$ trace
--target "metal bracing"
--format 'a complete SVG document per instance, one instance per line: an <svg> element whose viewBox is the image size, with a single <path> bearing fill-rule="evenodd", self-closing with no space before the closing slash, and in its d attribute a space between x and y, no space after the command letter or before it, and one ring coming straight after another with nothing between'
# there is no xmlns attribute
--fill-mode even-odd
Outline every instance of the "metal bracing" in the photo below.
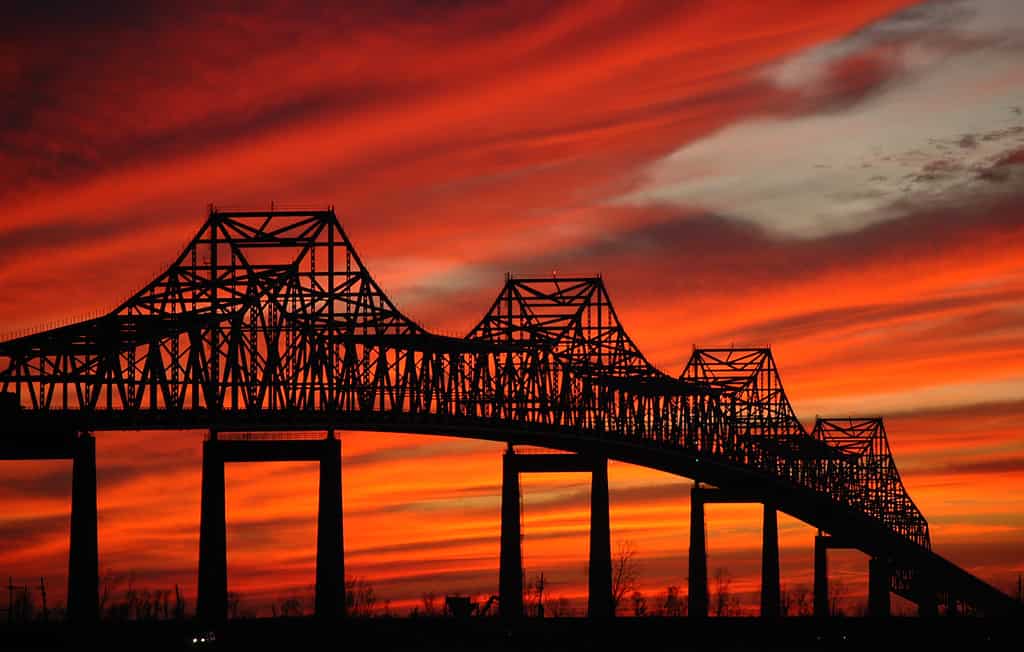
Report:
<svg viewBox="0 0 1024 652"><path fill-rule="evenodd" d="M278 426L373 422L397 430L428 427L441 433L446 428L567 433L582 440L627 444L633 449L686 455L691 462L742 471L839 509L849 509L917 549L928 550L927 526L900 482L880 421L868 437L854 426L829 419L809 434L794 415L770 349L696 349L680 378L667 375L649 363L622 326L601 278L509 278L490 309L464 339L431 334L399 310L366 270L332 209L311 211L211 211L201 229L169 269L107 315L0 343L0 392L11 393L0 405L21 405L16 421L24 431L45 431L44 423L59 422L83 430L122 426L135 429L198 427L228 429L263 424Z"/></svg>
<svg viewBox="0 0 1024 652"><path fill-rule="evenodd" d="M928 523L904 487L890 449L882 418L818 418L812 433L814 438L830 448L830 456L821 460L822 476L829 476L829 484L842 489L834 498L858 509L872 514L885 523L888 527L925 546L930 544Z"/></svg>

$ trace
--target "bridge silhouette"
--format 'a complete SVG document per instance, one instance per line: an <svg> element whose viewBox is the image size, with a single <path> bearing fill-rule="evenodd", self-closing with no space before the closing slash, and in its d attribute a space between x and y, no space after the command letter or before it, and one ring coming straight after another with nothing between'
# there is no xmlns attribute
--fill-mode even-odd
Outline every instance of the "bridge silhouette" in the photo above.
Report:
<svg viewBox="0 0 1024 652"><path fill-rule="evenodd" d="M814 611L822 617L828 612L827 549L852 547L869 555L869 613L888 615L891 592L917 603L922 616L936 615L940 606L987 615L1021 614L1022 608L1010 597L932 551L927 522L902 484L881 418L819 418L809 433L789 404L771 349L697 348L678 377L651 365L625 331L601 277L529 278L510 276L489 310L465 338L434 334L402 313L371 277L332 210L221 211L211 208L203 227L169 268L107 315L0 342L0 459L73 459L68 609L70 620L84 623L98 618L98 562L95 431L204 429L197 616L212 623L227 618L227 586L224 464L235 461L310 460L320 464L315 600L317 616L336 617L344 614L344 560L339 429L434 434L508 442L503 464L499 608L506 619L523 615L519 473L573 470L592 474L588 617L613 617L607 463L615 459L692 479L689 554L689 614L697 619L708 615L704 506L707 502L747 502L764 504L761 613L767 619L780 615L777 510L815 526ZM289 434L298 430L321 432L315 439ZM552 449L539 454L523 446Z"/></svg>

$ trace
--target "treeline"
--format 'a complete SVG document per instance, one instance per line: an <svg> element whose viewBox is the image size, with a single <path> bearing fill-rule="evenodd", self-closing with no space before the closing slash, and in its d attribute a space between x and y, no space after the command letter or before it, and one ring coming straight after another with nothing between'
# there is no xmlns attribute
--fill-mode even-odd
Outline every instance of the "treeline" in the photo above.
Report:
<svg viewBox="0 0 1024 652"><path fill-rule="evenodd" d="M110 622L171 620L185 620L193 615L179 585L166 589L156 589L136 586L134 573L120 574L108 570L100 579L99 604L100 619ZM637 588L637 572L627 564L626 572L617 572L615 587L616 615L640 617L683 617L688 615L689 601L684 589L677 585L669 585L662 592L650 597ZM65 619L66 608L63 602L48 605L46 581L42 577L36 585L17 584L9 577L6 623L55 622ZM524 607L527 615L533 617L569 617L585 615L586 610L565 597L547 594L545 590L550 583L540 574L525 586ZM380 599L370 581L360 576L345 581L345 612L352 617L393 617L390 600ZM716 569L709 584L709 615L721 617L741 616L743 612L738 596L731 590L732 579L725 569ZM780 597L780 610L783 616L810 616L813 612L813 597L808 587L798 585L790 589L783 587ZM270 605L271 617L301 617L313 614L312 605L308 595L289 595L276 598ZM420 603L406 614L410 617L440 617L448 614L444 597L434 592L424 592ZM228 618L255 618L257 613L253 605L245 603L240 592L228 592ZM843 615L848 589L841 580L832 580L829 587L829 608L832 615ZM492 598L471 603L474 616L493 616L499 611ZM866 606L855 604L852 615L863 615Z"/></svg>

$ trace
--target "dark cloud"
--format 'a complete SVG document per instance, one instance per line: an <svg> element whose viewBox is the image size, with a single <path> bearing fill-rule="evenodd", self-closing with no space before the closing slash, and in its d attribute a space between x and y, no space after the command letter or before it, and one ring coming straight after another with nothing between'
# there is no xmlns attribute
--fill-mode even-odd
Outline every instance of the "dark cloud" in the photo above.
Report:
<svg viewBox="0 0 1024 652"><path fill-rule="evenodd" d="M922 474L943 475L947 474L956 475L1001 475L1015 474L1024 472L1024 457L1012 455L1004 458L994 459L979 459L962 461L923 471Z"/></svg>
<svg viewBox="0 0 1024 652"><path fill-rule="evenodd" d="M983 308L993 303L1024 302L1024 290L1009 290L983 291L974 294L924 299L917 301L861 305L818 311L798 312L786 317L742 325L739 329L750 341L774 341L808 336L824 330L864 327L899 319L925 318L953 309ZM709 340L722 341L734 335L735 331L709 334ZM974 333L978 331L978 314L971 314L969 332ZM1006 326L1016 326L1012 316L1006 315Z"/></svg>
<svg viewBox="0 0 1024 652"><path fill-rule="evenodd" d="M50 515L7 520L0 522L0 542L3 542L3 547L14 546L26 547L39 546L46 542L53 541L70 530L70 520L69 515Z"/></svg>

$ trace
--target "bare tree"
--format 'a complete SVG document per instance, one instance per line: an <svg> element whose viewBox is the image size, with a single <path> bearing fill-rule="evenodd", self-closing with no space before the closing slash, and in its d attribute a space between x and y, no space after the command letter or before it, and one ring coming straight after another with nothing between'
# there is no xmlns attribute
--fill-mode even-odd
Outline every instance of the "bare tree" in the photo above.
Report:
<svg viewBox="0 0 1024 652"><path fill-rule="evenodd" d="M784 617L793 615L794 606L793 601L794 597L793 593L785 584L781 584L779 591L779 614Z"/></svg>
<svg viewBox="0 0 1024 652"><path fill-rule="evenodd" d="M542 570L527 585L525 591L525 606L527 614L532 614L543 619L545 610L544 592L547 587L548 583Z"/></svg>
<svg viewBox="0 0 1024 652"><path fill-rule="evenodd" d="M238 592L229 592L227 594L227 599L228 617L232 619L236 619L239 617L241 597Z"/></svg>
<svg viewBox="0 0 1024 652"><path fill-rule="evenodd" d="M666 588L665 595L662 604L662 610L665 616L672 617L678 617L686 615L686 603L680 596L680 587L677 585L671 585Z"/></svg>
<svg viewBox="0 0 1024 652"><path fill-rule="evenodd" d="M721 567L716 569L714 574L715 588L713 600L714 614L719 617L737 615L739 610L739 601L737 597L733 596L730 589L732 578L726 569Z"/></svg>
<svg viewBox="0 0 1024 652"><path fill-rule="evenodd" d="M18 622L28 622L33 619L35 612L35 600L31 588L27 585L19 587L15 587L11 583L11 594L13 597L13 602L8 606L9 612L9 619Z"/></svg>
<svg viewBox="0 0 1024 652"><path fill-rule="evenodd" d="M564 597L557 597L547 601L546 611L549 616L557 618L572 616L573 610L569 599Z"/></svg>
<svg viewBox="0 0 1024 652"><path fill-rule="evenodd" d="M421 594L423 609L423 614L427 616L435 616L437 613L437 595L432 591Z"/></svg>
<svg viewBox="0 0 1024 652"><path fill-rule="evenodd" d="M300 617L304 615L304 608L301 600L297 597L292 597L282 599L278 612L283 617Z"/></svg>
<svg viewBox="0 0 1024 652"><path fill-rule="evenodd" d="M829 582L828 595L829 613L834 616L841 616L845 614L842 604L846 598L849 592L847 585L841 579L837 579Z"/></svg>
<svg viewBox="0 0 1024 652"><path fill-rule="evenodd" d="M345 596L347 613L356 616L371 616L373 615L377 599L373 585L366 578L357 577L345 580Z"/></svg>
<svg viewBox="0 0 1024 652"><path fill-rule="evenodd" d="M639 591L634 591L631 595L631 599L633 607L633 615L636 617L643 617L648 615L647 610L647 600L643 593Z"/></svg>
<svg viewBox="0 0 1024 652"><path fill-rule="evenodd" d="M185 619L186 602L178 584L175 584L175 596L174 619L180 621Z"/></svg>
<svg viewBox="0 0 1024 652"><path fill-rule="evenodd" d="M791 607L794 615L803 617L812 615L813 612L810 589L805 585L801 584L796 586L792 592Z"/></svg>
<svg viewBox="0 0 1024 652"><path fill-rule="evenodd" d="M627 540L619 542L612 563L612 595L613 607L616 612L623 603L626 596L636 590L639 576L639 570L636 558L636 549L632 541Z"/></svg>
<svg viewBox="0 0 1024 652"><path fill-rule="evenodd" d="M99 604L99 612L101 615L108 613L108 609L112 607L110 603L114 592L123 584L125 577L117 574L111 569L107 567L100 581Z"/></svg>

